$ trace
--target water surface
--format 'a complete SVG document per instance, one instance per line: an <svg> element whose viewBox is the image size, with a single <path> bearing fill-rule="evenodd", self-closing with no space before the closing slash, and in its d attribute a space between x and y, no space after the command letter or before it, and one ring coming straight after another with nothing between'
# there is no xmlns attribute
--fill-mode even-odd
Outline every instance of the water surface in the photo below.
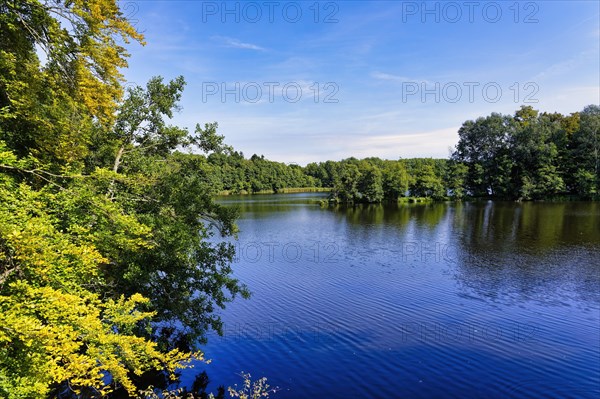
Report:
<svg viewBox="0 0 600 399"><path fill-rule="evenodd" d="M274 398L432 398L501 398L600 397L600 203L514 203L510 202L448 203L425 205L378 205L323 209L314 201L321 193L242 197L228 197L222 202L242 209L237 259L234 265L235 275L249 286L254 296L249 300L237 300L221 313L225 324L225 336L210 335L204 351L213 362L196 370L206 369L212 381L230 385L240 382L239 371L250 372L253 377L267 376L270 384L281 389ZM189 383L194 375L187 373L183 380Z"/></svg>

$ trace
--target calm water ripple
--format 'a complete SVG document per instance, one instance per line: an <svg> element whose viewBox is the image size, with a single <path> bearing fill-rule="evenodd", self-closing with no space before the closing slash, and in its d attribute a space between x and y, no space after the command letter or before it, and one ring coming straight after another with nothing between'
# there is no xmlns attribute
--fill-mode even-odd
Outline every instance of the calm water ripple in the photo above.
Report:
<svg viewBox="0 0 600 399"><path fill-rule="evenodd" d="M267 376L270 384L281 388L274 398L595 398L600 396L600 203L477 203L406 206L365 206L324 210L314 203L319 194L288 195L227 198L222 202L242 208L235 275L249 286L254 295L249 301L237 300L221 313L225 324L225 336L211 335L204 349L211 365L198 364L196 369L185 374L183 380L190 385L196 372L206 369L212 381L227 385L240 384L239 372L251 372L253 377Z"/></svg>

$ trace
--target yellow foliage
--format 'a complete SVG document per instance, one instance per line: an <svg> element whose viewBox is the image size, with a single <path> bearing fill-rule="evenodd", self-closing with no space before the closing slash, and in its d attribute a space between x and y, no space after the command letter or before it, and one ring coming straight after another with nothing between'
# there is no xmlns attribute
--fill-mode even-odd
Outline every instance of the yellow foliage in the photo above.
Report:
<svg viewBox="0 0 600 399"><path fill-rule="evenodd" d="M109 394L117 385L125 388L132 396L136 396L136 389L131 380L131 373L138 375L153 369L167 371L173 379L175 370L188 367L192 359L202 359L201 353L184 353L176 350L164 353L150 340L139 335L138 328L147 327L155 313L139 310L148 304L148 299L139 294L112 298L97 293L108 293L101 269L109 262L99 251L94 243L96 239L93 226L65 225L65 220L59 217L59 212L69 212L76 222L81 202L91 201L100 213L121 230L123 237L116 240L117 245L148 247L149 229L138 223L133 216L124 215L109 201L86 190L85 185L53 193L50 189L34 190L26 183L14 184L10 178L0 175L0 397L9 399L38 398L49 395L51 387L64 382L76 393L92 388L102 395ZM0 147L0 158L10 166L18 165L20 161Z"/></svg>
<svg viewBox="0 0 600 399"><path fill-rule="evenodd" d="M35 288L24 282L10 283L11 296L0 295L0 393L12 398L23 397L41 397L47 395L52 384L68 381L75 394L90 386L104 394L111 392L117 382L135 397L135 388L129 376L129 372L139 375L145 371L153 369L163 369L173 373L176 369L186 367L192 359L202 359L201 354L194 355L177 351L162 353L152 341L130 334L124 334L119 326L130 328L151 314L135 311L135 304L146 302L141 296L102 303L97 296L88 293L81 295L67 294L49 287ZM114 383L106 379L105 375L110 375Z"/></svg>

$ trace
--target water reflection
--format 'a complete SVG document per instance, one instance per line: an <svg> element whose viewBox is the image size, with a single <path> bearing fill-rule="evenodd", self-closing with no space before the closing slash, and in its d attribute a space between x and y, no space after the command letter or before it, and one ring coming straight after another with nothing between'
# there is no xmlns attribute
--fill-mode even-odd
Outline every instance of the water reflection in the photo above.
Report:
<svg viewBox="0 0 600 399"><path fill-rule="evenodd" d="M330 211L334 212L351 223L358 226L388 224L393 224L397 226L402 226L407 224L412 221L430 227L436 227L446 213L448 205L443 202L438 204L359 204L350 206L342 205L326 208Z"/></svg>
<svg viewBox="0 0 600 399"><path fill-rule="evenodd" d="M526 203L522 204L489 202L484 204L464 204L453 215L453 230L457 239L459 266L457 277L464 286L474 289L498 300L504 296L507 301L515 301L511 294L519 294L519 300L534 299L554 304L559 293L563 302L577 298L599 303L600 263L591 261L600 259L600 209L597 203Z"/></svg>
<svg viewBox="0 0 600 399"><path fill-rule="evenodd" d="M477 203L467 203L459 207L455 213L454 225L457 231L465 232L465 236L470 240L469 245L477 246L501 243L509 249L535 250L539 252L561 245L573 244L577 245L598 244L600 237L600 207L598 203L582 203L578 202L564 203L507 203L491 201L483 204Z"/></svg>
<svg viewBox="0 0 600 399"><path fill-rule="evenodd" d="M236 301L222 314L229 336L210 340L205 352L214 361L207 373L217 382L227 384L236 383L239 370L249 371L256 376L268 376L271 384L283 387L277 398L331 397L492 397L595 397L600 394L599 345L600 305L600 203L542 203L474 202L399 205L395 204L321 208L316 202L323 197L315 194L225 199L242 209L239 246L244 251L234 266L237 275L255 294L249 301Z"/></svg>

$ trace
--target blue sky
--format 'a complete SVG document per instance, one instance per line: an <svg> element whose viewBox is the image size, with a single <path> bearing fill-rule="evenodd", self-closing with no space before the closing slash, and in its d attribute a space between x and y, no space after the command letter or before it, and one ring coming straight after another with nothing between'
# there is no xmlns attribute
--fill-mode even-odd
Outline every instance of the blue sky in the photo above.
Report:
<svg viewBox="0 0 600 399"><path fill-rule="evenodd" d="M330 159L375 156L390 159L414 157L446 157L458 140L457 131L464 121L495 112L512 113L525 103L543 111L569 113L581 110L587 104L600 104L600 1L458 1L454 2L370 1L232 1L121 1L125 13L146 36L147 46L131 45L130 67L125 72L126 81L142 85L155 74L170 79L182 74L188 83L181 103L183 108L172 122L193 129L196 123L217 122L227 142L248 156L262 154L269 159L302 164Z"/></svg>

